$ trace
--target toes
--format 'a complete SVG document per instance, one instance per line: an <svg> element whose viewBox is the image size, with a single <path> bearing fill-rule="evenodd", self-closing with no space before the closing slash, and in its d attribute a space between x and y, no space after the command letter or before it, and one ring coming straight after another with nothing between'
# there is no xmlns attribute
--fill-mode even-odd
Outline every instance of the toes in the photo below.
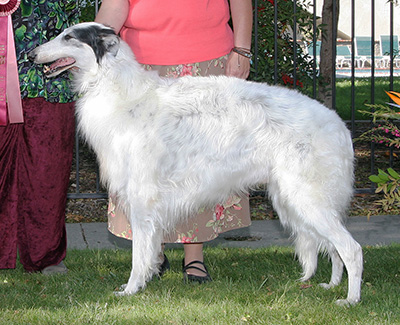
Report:
<svg viewBox="0 0 400 325"><path fill-rule="evenodd" d="M336 304L337 305L343 307L348 307L353 306L359 303L360 300L358 298L357 300L351 299L340 299L335 302Z"/></svg>
<svg viewBox="0 0 400 325"><path fill-rule="evenodd" d="M320 283L319 286L327 290L333 288L335 285L328 283L330 284L326 283Z"/></svg>

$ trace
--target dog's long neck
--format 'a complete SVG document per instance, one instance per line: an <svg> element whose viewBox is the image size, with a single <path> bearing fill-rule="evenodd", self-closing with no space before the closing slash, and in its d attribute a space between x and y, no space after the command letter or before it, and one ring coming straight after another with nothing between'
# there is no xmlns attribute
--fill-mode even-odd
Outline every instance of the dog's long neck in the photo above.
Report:
<svg viewBox="0 0 400 325"><path fill-rule="evenodd" d="M122 43L117 55L106 54L93 71L87 71L82 74L77 74L74 81L76 90L81 96L76 105L79 125L79 129L85 138L95 150L102 165L108 158L108 152L112 147L111 141L123 136L133 127L132 118L157 107L157 100L156 90L164 81L157 74L146 71L136 61L127 45ZM106 157L101 155L106 152Z"/></svg>
<svg viewBox="0 0 400 325"><path fill-rule="evenodd" d="M120 98L128 98L133 105L135 101L139 101L144 97L162 81L157 74L152 74L144 70L142 66L135 60L127 44L121 43L121 47L116 56L107 53L102 59L96 69L90 70L83 74L78 74L75 78L75 91L84 96L112 95L112 92L116 92ZM98 92L102 92L100 95Z"/></svg>

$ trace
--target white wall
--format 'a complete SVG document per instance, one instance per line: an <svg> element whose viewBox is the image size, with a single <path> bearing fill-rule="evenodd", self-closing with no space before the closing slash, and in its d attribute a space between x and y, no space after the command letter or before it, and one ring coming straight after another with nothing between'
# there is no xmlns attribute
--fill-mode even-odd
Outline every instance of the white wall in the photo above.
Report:
<svg viewBox="0 0 400 325"><path fill-rule="evenodd" d="M355 0L355 36L371 36L371 0ZM390 35L390 5L387 0L375 0L375 39L379 41L379 35ZM350 36L351 34L351 0L340 0L339 30ZM398 6L394 5L394 13L393 15L394 29L393 33L400 36L400 5ZM323 0L315 0L316 3L317 13L320 17L322 10Z"/></svg>

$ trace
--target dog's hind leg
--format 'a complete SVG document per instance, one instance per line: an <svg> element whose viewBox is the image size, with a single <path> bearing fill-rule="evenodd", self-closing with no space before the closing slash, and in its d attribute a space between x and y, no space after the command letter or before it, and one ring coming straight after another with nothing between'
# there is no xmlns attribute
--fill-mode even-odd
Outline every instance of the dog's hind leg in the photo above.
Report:
<svg viewBox="0 0 400 325"><path fill-rule="evenodd" d="M341 280L343 265L346 267L348 275L348 292L347 299L336 301L341 305L355 304L360 301L361 291L361 281L363 265L362 249L343 225L339 216L341 214L331 209L325 208L323 203L303 195L299 198L296 197L300 192L285 196L291 198L291 200L282 199L282 195L272 187L273 192L270 196L283 225L290 228L295 236L296 252L298 255L304 271L302 280L306 280L314 273L317 262L317 254L321 242L327 249L333 263L331 281L325 287L337 285Z"/></svg>
<svg viewBox="0 0 400 325"><path fill-rule="evenodd" d="M157 272L157 265L159 265L159 258L161 250L162 232L157 226L151 217L151 216L140 218L131 218L132 240L132 267L129 279L127 284L122 286L123 291L118 291L114 294L121 296L134 294L145 287L147 281L150 280L154 273Z"/></svg>
<svg viewBox="0 0 400 325"><path fill-rule="evenodd" d="M335 240L334 245L336 247L337 251L347 270L348 276L348 294L347 299L343 300L338 300L336 304L342 305L355 304L359 302L361 297L361 287L363 264L362 248L353 238L343 226L343 235L347 238L336 238L331 240Z"/></svg>
<svg viewBox="0 0 400 325"><path fill-rule="evenodd" d="M318 260L318 253L323 247L320 241L311 233L304 231L299 231L294 242L296 254L303 269L303 277L299 280L304 282L310 279L314 274L317 268ZM326 249L329 255L332 265L332 275L329 284L325 283L320 284L323 288L328 289L335 287L341 282L344 264L335 248L330 243Z"/></svg>
<svg viewBox="0 0 400 325"><path fill-rule="evenodd" d="M319 285L323 287L323 288L328 289L332 288L338 285L341 281L343 273L344 264L337 251L333 246L329 245L327 249L329 255L331 260L332 266L332 271L331 278L329 283L322 283Z"/></svg>
<svg viewBox="0 0 400 325"><path fill-rule="evenodd" d="M295 236L294 245L295 243L295 251L303 270L302 279L301 277L300 281L304 282L310 279L314 274L316 270L318 261L318 243L315 237L311 234L301 230L298 230Z"/></svg>
<svg viewBox="0 0 400 325"><path fill-rule="evenodd" d="M331 281L326 287L331 287L339 283L342 273L342 262L347 269L348 277L348 294L346 299L337 301L337 304L342 305L356 304L360 301L363 264L362 248L354 239L352 236L340 221L334 216L328 213L320 218L321 222L314 224L314 231L325 241L331 245L328 249L333 263Z"/></svg>
<svg viewBox="0 0 400 325"><path fill-rule="evenodd" d="M303 269L303 277L299 280L304 282L310 279L314 274L317 268L318 260L318 254L320 250L320 245L321 245L314 235L306 232L299 232L296 238L295 242L296 254ZM327 250L332 264L332 273L331 278L329 284L325 283L320 284L323 288L328 289L332 288L336 286L341 282L343 271L344 264L335 248L333 246L329 245L330 246Z"/></svg>

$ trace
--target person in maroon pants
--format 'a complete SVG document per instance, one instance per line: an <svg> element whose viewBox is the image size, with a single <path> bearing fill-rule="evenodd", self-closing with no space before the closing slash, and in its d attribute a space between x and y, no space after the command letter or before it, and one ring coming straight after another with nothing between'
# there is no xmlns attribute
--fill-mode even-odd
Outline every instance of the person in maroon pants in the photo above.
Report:
<svg viewBox="0 0 400 325"><path fill-rule="evenodd" d="M68 74L56 79L46 80L40 69L27 59L27 53L40 44L46 42L77 21L78 14L75 0L61 1L45 1L34 0L27 2L21 2L20 7L11 15L14 32L24 123L13 123L10 117L4 125L0 126L0 269L15 268L18 250L21 263L26 271L31 272L40 271L45 274L66 273L67 269L63 262L66 254L65 205L73 152L75 123L73 96L68 83Z"/></svg>

